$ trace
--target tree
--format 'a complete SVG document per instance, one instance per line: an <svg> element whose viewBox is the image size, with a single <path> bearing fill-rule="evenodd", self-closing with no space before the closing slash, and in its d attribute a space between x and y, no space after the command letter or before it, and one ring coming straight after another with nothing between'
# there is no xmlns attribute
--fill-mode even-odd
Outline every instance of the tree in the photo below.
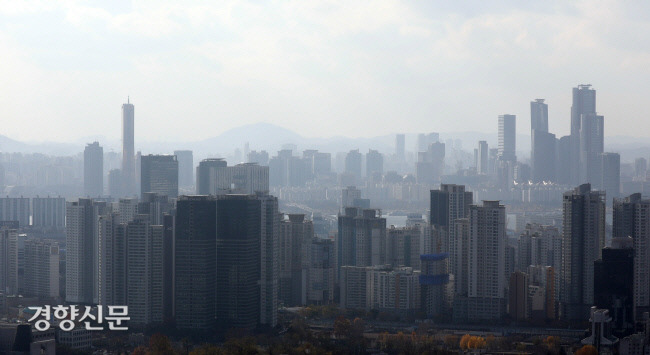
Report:
<svg viewBox="0 0 650 355"><path fill-rule="evenodd" d="M469 342L471 338L472 337L468 334L466 334L462 337L461 337L459 345L462 350L465 350L469 348Z"/></svg>
<svg viewBox="0 0 650 355"><path fill-rule="evenodd" d="M342 316L338 316L334 322L333 331L334 329L334 334L336 338L342 338L348 336L350 332L351 328L351 323L349 320Z"/></svg>
<svg viewBox="0 0 650 355"><path fill-rule="evenodd" d="M150 337L149 344L149 350L146 355L174 355L174 351L171 344L169 340L164 334L156 333Z"/></svg>
<svg viewBox="0 0 650 355"><path fill-rule="evenodd" d="M574 353L576 354L574 355L598 355L598 352L596 348L592 345L585 345Z"/></svg>

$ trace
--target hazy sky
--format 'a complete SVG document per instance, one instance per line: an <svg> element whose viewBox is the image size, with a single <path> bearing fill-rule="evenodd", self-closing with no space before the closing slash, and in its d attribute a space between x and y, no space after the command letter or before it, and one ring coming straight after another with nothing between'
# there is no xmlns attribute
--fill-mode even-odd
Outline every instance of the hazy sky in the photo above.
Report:
<svg viewBox="0 0 650 355"><path fill-rule="evenodd" d="M0 103L2 107L0 133L21 140L66 141L94 135L120 138L121 106L129 94L135 106L136 140L196 140L214 136L232 127L263 121L287 127L307 136L372 136L398 132L442 131L496 131L498 114L509 113L518 115L518 131L525 134L530 128L529 102L537 97L548 99L551 131L562 135L568 133L572 86L589 82L597 91L597 110L605 116L606 135L650 136L650 122L647 111L650 76L650 1L540 1L530 2L434 1L208 1L191 3L187 1L56 1L29 2L0 0Z"/></svg>

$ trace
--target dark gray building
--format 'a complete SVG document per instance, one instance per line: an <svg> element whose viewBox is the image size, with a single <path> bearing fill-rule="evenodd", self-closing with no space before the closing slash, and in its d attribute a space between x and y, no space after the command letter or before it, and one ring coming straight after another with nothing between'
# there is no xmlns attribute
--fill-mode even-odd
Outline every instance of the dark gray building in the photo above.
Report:
<svg viewBox="0 0 650 355"><path fill-rule="evenodd" d="M148 192L153 192L166 195L171 198L176 198L178 195L178 161L174 155L147 155L141 157L141 194Z"/></svg>
<svg viewBox="0 0 650 355"><path fill-rule="evenodd" d="M99 197L104 194L103 173L103 149L97 141L91 144L87 144L84 151L84 195L90 197Z"/></svg>

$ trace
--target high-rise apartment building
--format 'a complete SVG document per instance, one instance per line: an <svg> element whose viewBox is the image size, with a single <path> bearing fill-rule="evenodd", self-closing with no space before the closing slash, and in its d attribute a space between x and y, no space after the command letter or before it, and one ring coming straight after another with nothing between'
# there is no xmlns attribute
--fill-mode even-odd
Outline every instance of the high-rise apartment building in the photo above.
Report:
<svg viewBox="0 0 650 355"><path fill-rule="evenodd" d="M502 318L505 312L505 294L507 287L505 267L506 228L505 207L497 201L484 201L482 206L474 205L470 206L469 217L469 226L468 259L461 262L467 262L468 276L468 307L467 314L471 315L472 319L485 320L497 320Z"/></svg>
<svg viewBox="0 0 650 355"><path fill-rule="evenodd" d="M0 199L0 221L18 221L20 228L26 227L30 225L30 199L25 197L13 198L15 197L5 197Z"/></svg>
<svg viewBox="0 0 650 355"><path fill-rule="evenodd" d="M5 227L4 226L0 228L0 291L6 295L14 295L18 290L18 233L16 229Z"/></svg>
<svg viewBox="0 0 650 355"><path fill-rule="evenodd" d="M87 145L84 151L84 195L90 197L98 197L104 195L103 172L103 149L98 142L95 142Z"/></svg>
<svg viewBox="0 0 650 355"><path fill-rule="evenodd" d="M129 307L130 322L134 324L143 325L162 323L163 319L163 230L162 225L151 225L149 216L139 214L126 225L126 303Z"/></svg>
<svg viewBox="0 0 650 355"><path fill-rule="evenodd" d="M591 184L583 184L571 191L565 192L563 196L563 247L560 298L563 316L566 321L583 321L588 318L590 308L593 304L594 261L598 260L601 256L601 251L605 244L605 192L591 191Z"/></svg>
<svg viewBox="0 0 650 355"><path fill-rule="evenodd" d="M64 197L37 197L32 198L32 226L40 228L63 228L65 225L65 219L66 203Z"/></svg>
<svg viewBox="0 0 650 355"><path fill-rule="evenodd" d="M499 160L505 161L516 162L516 115L505 114L503 115L499 115L498 120L498 154Z"/></svg>
<svg viewBox="0 0 650 355"><path fill-rule="evenodd" d="M334 296L336 276L336 271L335 244L333 240L321 238L313 238L311 245L311 258L310 256L311 265L308 274L308 287L307 302L310 304L328 304L334 301Z"/></svg>
<svg viewBox="0 0 650 355"><path fill-rule="evenodd" d="M32 239L25 240L24 245L24 261L26 266L24 272L24 295L42 298L59 298L59 245L57 241L46 239Z"/></svg>
<svg viewBox="0 0 650 355"><path fill-rule="evenodd" d="M123 305L127 304L126 285L127 260L126 223L121 223L121 213L117 212L111 212L98 217L98 236L97 240L98 248L98 264L96 281L98 286L98 304L109 305Z"/></svg>
<svg viewBox="0 0 650 355"><path fill-rule="evenodd" d="M91 199L80 199L76 202L68 202L66 209L66 301L72 303L96 303L98 298L97 270L98 264L97 251L98 216L107 212L107 206L105 202L95 201Z"/></svg>
<svg viewBox="0 0 650 355"><path fill-rule="evenodd" d="M650 220L650 199L643 199L640 193L636 193L624 198L615 198L613 201L613 240L632 237L634 253L633 264L633 304L634 320L641 321L644 312L650 312L650 226L647 225Z"/></svg>
<svg viewBox="0 0 650 355"><path fill-rule="evenodd" d="M176 150L173 154L177 157L178 165L178 170L179 174L178 181L179 187L186 188L191 187L194 183L194 173L193 152L190 150Z"/></svg>
<svg viewBox="0 0 650 355"><path fill-rule="evenodd" d="M371 209L364 209L353 207L346 207L344 214L338 216L338 225L339 237L337 241L338 245L337 251L338 263L339 268L346 265L355 266L369 266L382 265L385 263L386 247L386 219L381 217L379 210Z"/></svg>
<svg viewBox="0 0 650 355"><path fill-rule="evenodd" d="M171 198L176 198L178 195L178 162L175 155L147 155L141 157L141 194L148 192L153 192L166 195Z"/></svg>
<svg viewBox="0 0 650 355"><path fill-rule="evenodd" d="M305 218L304 214L289 214L280 224L279 255L279 299L286 306L294 306L305 305L307 301L309 270L311 266L311 245L314 234L313 223Z"/></svg>

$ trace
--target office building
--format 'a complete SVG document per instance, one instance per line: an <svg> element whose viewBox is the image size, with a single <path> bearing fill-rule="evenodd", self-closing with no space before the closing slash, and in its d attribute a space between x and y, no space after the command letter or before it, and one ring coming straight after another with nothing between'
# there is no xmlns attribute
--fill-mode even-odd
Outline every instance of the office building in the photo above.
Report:
<svg viewBox="0 0 650 355"><path fill-rule="evenodd" d="M32 198L32 226L39 228L63 228L65 225L65 219L66 203L64 197L37 197Z"/></svg>
<svg viewBox="0 0 650 355"><path fill-rule="evenodd" d="M141 157L141 193L152 192L166 195L171 198L176 198L178 195L178 161L174 155L147 155Z"/></svg>
<svg viewBox="0 0 650 355"><path fill-rule="evenodd" d="M560 298L563 318L567 321L584 321L589 316L590 308L594 301L593 293L594 273L594 261L600 259L602 249L605 245L605 192L591 191L591 184L583 184L571 191L565 192L563 196L563 247Z"/></svg>
<svg viewBox="0 0 650 355"><path fill-rule="evenodd" d="M104 195L103 172L103 149L98 142L95 142L87 145L84 151L84 195L90 197L98 197Z"/></svg>
<svg viewBox="0 0 650 355"><path fill-rule="evenodd" d="M516 115L505 114L498 117L498 154L499 160L504 161L516 162Z"/></svg>
<svg viewBox="0 0 650 355"><path fill-rule="evenodd" d="M346 207L358 207L358 201L361 200L361 191L354 186L349 186L342 189L341 192L341 210L345 210Z"/></svg>
<svg viewBox="0 0 650 355"><path fill-rule="evenodd" d="M24 274L24 292L26 296L30 296L42 298L58 298L60 293L59 290L59 243L53 240L31 238L24 241L24 263L30 267L25 267Z"/></svg>
<svg viewBox="0 0 650 355"><path fill-rule="evenodd" d="M259 326L266 327L274 327L277 323L277 319L279 256L279 219L277 199L267 195L221 195L217 201L217 231L216 318L218 325L226 329L231 328L253 329Z"/></svg>
<svg viewBox="0 0 650 355"><path fill-rule="evenodd" d="M211 191L216 191L216 170L227 166L227 162L220 158L212 158L208 159L205 159L201 161L196 169L196 194L201 195L208 195L212 193Z"/></svg>
<svg viewBox="0 0 650 355"><path fill-rule="evenodd" d="M108 174L108 192L109 196L114 197L118 197L123 196L123 184L122 173L120 169L111 169Z"/></svg>
<svg viewBox="0 0 650 355"><path fill-rule="evenodd" d="M279 288L280 292L279 297L280 301L286 306L295 306L306 305L307 301L309 270L312 265L310 259L312 253L311 244L314 237L314 230L312 222L305 219L304 214L289 214L280 224L279 257Z"/></svg>
<svg viewBox="0 0 650 355"><path fill-rule="evenodd" d="M634 165L635 167L635 179L639 181L644 181L646 180L647 170L647 160L644 158L637 158Z"/></svg>
<svg viewBox="0 0 650 355"><path fill-rule="evenodd" d="M581 114L580 139L580 179L581 183L589 183L602 189L601 182L602 169L601 156L604 150L604 117L594 114Z"/></svg>
<svg viewBox="0 0 650 355"><path fill-rule="evenodd" d="M430 145L434 143L439 143L439 133L433 132L426 134L418 134L416 150L416 152L423 152L427 150L429 146Z"/></svg>
<svg viewBox="0 0 650 355"><path fill-rule="evenodd" d="M122 167L121 171L122 185L121 192L126 196L130 196L136 194L136 168L134 142L134 106L128 99L126 103L122 105ZM113 197L122 197L117 195Z"/></svg>
<svg viewBox="0 0 650 355"><path fill-rule="evenodd" d="M178 181L179 187L183 188L187 188L191 187L194 183L194 173L193 152L190 150L177 150L173 152L178 162L178 170L179 174Z"/></svg>
<svg viewBox="0 0 650 355"><path fill-rule="evenodd" d="M98 298L97 279L97 246L98 216L105 214L108 208L105 202L95 201L91 199L80 199L75 202L68 202L66 209L66 301L72 303L82 303L87 304L96 303Z"/></svg>
<svg viewBox="0 0 650 355"><path fill-rule="evenodd" d="M548 106L544 101L544 99L535 99L535 101L531 101L530 105L531 109L531 137L533 131L537 130L543 132L548 132Z"/></svg>
<svg viewBox="0 0 650 355"><path fill-rule="evenodd" d="M243 163L234 166L215 168L215 190L209 192L212 194L238 193L243 194L269 193L269 167L259 165L255 163Z"/></svg>

